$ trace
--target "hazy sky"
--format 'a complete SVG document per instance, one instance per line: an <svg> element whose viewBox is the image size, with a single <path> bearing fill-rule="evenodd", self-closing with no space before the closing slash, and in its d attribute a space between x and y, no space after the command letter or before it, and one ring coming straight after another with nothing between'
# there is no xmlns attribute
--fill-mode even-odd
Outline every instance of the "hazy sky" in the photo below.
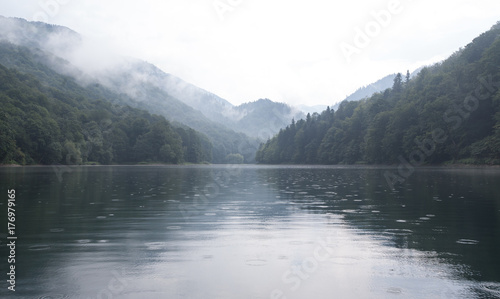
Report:
<svg viewBox="0 0 500 299"><path fill-rule="evenodd" d="M292 104L319 104L330 105L341 100L361 86L366 85L391 73L411 71L421 66L444 59L500 20L500 0L453 1L421 0L366 0L337 2L322 0L297 1L287 0L170 0L163 1L97 0L78 1L74 0L0 0L0 14L66 26L96 41L104 48L117 51L121 54L140 58L155 64L165 71L219 95L234 104L265 98Z"/></svg>

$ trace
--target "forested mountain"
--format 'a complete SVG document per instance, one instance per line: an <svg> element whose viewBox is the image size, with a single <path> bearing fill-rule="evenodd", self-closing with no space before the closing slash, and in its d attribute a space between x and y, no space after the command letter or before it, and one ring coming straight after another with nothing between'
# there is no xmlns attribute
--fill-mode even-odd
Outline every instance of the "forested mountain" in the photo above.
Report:
<svg viewBox="0 0 500 299"><path fill-rule="evenodd" d="M356 101L370 97L374 94L378 92L382 92L387 89L392 87L394 79L397 74L390 74L380 79L375 82L363 87L358 88L356 91L345 98L344 101ZM424 67L421 67L411 73L410 74L408 70L405 74L405 80L408 78L412 78L418 74L418 72ZM336 110L337 110L341 102L339 102L330 108Z"/></svg>
<svg viewBox="0 0 500 299"><path fill-rule="evenodd" d="M324 164L385 163L439 164L443 162L500 164L500 22L490 30L482 34L464 48L458 51L441 63L422 69L415 78L407 81L404 75L399 74L395 77L391 88L360 101L343 101L336 112L328 108L320 114L308 115L306 120L294 122L260 147L256 157L257 161L263 163L320 163Z"/></svg>
<svg viewBox="0 0 500 299"><path fill-rule="evenodd" d="M31 74L42 83L64 90L64 86L52 85L57 82L52 77L56 75L64 75L67 80L72 80L83 88L85 92L91 94L90 98L99 98L115 104L127 105L164 116L177 127L190 127L205 134L213 145L213 159L208 162L223 163L229 155L241 154L246 162L253 162L258 146L258 141L219 123L210 120L203 113L171 95L161 86L163 77L170 82L175 81L177 85L168 87L185 95L200 94L210 97L216 102L231 105L218 97L164 72L152 65L136 59L128 58L103 56L99 53L93 57L95 49L88 50L80 35L65 27L13 18L0 17L0 64L27 74ZM104 57L110 61L102 61Z"/></svg>
<svg viewBox="0 0 500 299"><path fill-rule="evenodd" d="M198 163L212 160L212 146L206 137L188 128L175 128L163 117L151 114L145 111L113 104L109 101L93 98L93 92L81 87L69 78L53 73L49 76L54 85L64 85L64 88L55 88L41 82L31 75L12 70L0 65L0 164L81 164L89 162L95 162L103 164L117 163L152 162L175 163L187 162Z"/></svg>
<svg viewBox="0 0 500 299"><path fill-rule="evenodd" d="M285 104L276 102L266 99L235 106L218 96L182 80L175 76L168 74L151 64L138 60L129 58L123 61L118 65L96 76L100 83L116 92L126 93L132 101L128 103L163 115L170 119L186 124L212 137L214 133L210 130L214 128L220 131L227 131L227 128L243 133L253 138L267 138L272 136L294 119L304 118L306 116L300 111L296 110ZM239 136L225 136L225 140L243 139ZM259 143L253 143L254 153ZM223 141L218 139L216 143Z"/></svg>
<svg viewBox="0 0 500 299"><path fill-rule="evenodd" d="M243 154L247 162L252 162L259 143L256 138L263 131L269 132L265 137L276 134L281 127L267 128L269 121L285 126L294 118L301 118L304 114L294 113L265 115L272 118L259 118L258 107L238 108L216 95L165 72L153 65L138 59L121 57L115 53L106 53L106 47L97 47L73 31L65 27L52 25L15 18L5 18L0 16L0 40L6 40L16 45L26 47L32 51L38 52L38 62L46 65L57 72L75 78L82 86L101 85L116 93L126 95L122 100L127 100L125 104L165 116L168 120L186 125L206 134L214 145L214 162L223 162L226 155L233 153ZM20 67L10 60L0 61L7 67ZM282 111L280 103L270 102L274 105L272 110L276 112ZM249 118L256 120L250 131L247 123Z"/></svg>
<svg viewBox="0 0 500 299"><path fill-rule="evenodd" d="M245 162L250 163L254 162L255 153L258 148L258 142L257 138L247 136L242 131L234 131L235 127L227 126L222 123L210 120L202 111L190 106L165 90L170 88L166 82L178 81L177 78L165 73L153 65L133 59L127 59L123 64L105 72L97 77L97 84L110 89L116 93L120 93L122 103L164 116L175 124L179 123L192 128L206 135L213 144L213 163L223 163L228 155L239 154L243 156ZM215 107L224 103L230 104L215 96L183 81L179 81L178 89L190 93L197 94L190 97L192 99L203 95L213 100L205 103L208 107L211 102Z"/></svg>
<svg viewBox="0 0 500 299"><path fill-rule="evenodd" d="M233 108L237 115L239 115L234 125L238 127L238 130L243 132L250 136L255 136L264 140L265 140L273 136L277 133L294 119L300 119L305 118L305 114L302 112L293 108L286 104L274 102L268 99L259 99L261 100L242 104Z"/></svg>

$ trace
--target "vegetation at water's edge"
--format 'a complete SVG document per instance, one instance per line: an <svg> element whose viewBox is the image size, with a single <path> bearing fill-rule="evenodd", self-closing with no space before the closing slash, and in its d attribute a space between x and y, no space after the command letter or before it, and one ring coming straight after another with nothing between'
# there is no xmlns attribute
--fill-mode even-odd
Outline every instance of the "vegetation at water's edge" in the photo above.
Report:
<svg viewBox="0 0 500 299"><path fill-rule="evenodd" d="M189 128L174 127L163 117L151 114L145 111L125 106L115 105L103 100L92 100L86 97L86 90L68 79L61 76L55 78L66 81L67 88L61 89L45 86L34 77L0 65L0 164L89 164L136 163L143 161L175 164L184 162L199 163L212 160L212 145L205 136Z"/></svg>
<svg viewBox="0 0 500 299"><path fill-rule="evenodd" d="M500 26L498 23L489 31L481 35L471 43L440 64L425 68L413 80L398 74L394 80L393 87L362 101L343 102L336 111L328 109L319 114L308 115L306 120L294 122L276 136L260 146L256 156L257 162L277 164L282 163L315 164L353 164L357 163L390 164L400 163L403 159L414 164L468 163L475 164L500 164Z"/></svg>
<svg viewBox="0 0 500 299"><path fill-rule="evenodd" d="M255 138L251 138L240 132L236 132L223 125L209 120L201 112L177 99L168 93L154 86L148 81L144 84L135 85L127 80L136 76L131 74L141 74L144 64L125 72L110 73L108 78L94 77L80 70L67 61L39 48L38 44L50 39L50 34L43 30L44 24L35 23L38 33L35 37L28 35L31 31L21 26L19 34L29 41L23 45L17 45L3 40L0 32L0 64L23 74L29 74L43 86L48 86L78 100L81 96L91 102L99 100L123 106L128 106L148 111L149 113L164 116L174 128L195 129L201 139L202 151L207 154L206 162L215 163L224 163L228 156L238 153L242 155L245 163L254 163L255 153L258 149L259 141ZM154 74L161 71L146 63L146 69ZM136 90L135 94L128 94L126 90ZM109 86L109 81L118 85ZM108 84L103 84L101 80L108 82ZM184 156L185 160L193 160ZM28 26L34 25L23 22ZM4 107L0 105L0 111ZM189 145L183 144L183 148ZM50 24L47 28L52 28ZM119 163L115 161L111 163Z"/></svg>

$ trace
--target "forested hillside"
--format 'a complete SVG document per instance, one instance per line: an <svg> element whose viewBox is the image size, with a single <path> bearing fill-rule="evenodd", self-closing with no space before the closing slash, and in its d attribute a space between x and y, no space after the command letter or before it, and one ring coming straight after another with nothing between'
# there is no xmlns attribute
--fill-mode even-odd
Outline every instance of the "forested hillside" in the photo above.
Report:
<svg viewBox="0 0 500 299"><path fill-rule="evenodd" d="M293 119L298 119L305 118L305 114L302 112L284 103L280 103L274 102L268 99L260 99L256 101L245 103L232 108L239 116L233 126L238 128L238 130L250 136L255 136L265 140L279 132L279 128L284 128Z"/></svg>
<svg viewBox="0 0 500 299"><path fill-rule="evenodd" d="M81 87L70 78L53 73L50 77L51 86L44 84L33 76L0 65L0 164L80 164L94 162L103 164L120 163L153 162L174 163L189 162L196 163L212 160L212 146L206 137L188 128L174 127L163 117L130 107L113 104L106 100L94 99L90 95L96 95L91 91ZM65 86L58 88L52 86Z"/></svg>
<svg viewBox="0 0 500 299"><path fill-rule="evenodd" d="M115 104L126 105L163 116L175 127L189 127L207 136L213 148L211 163L224 163L234 155L241 155L248 164L254 162L255 154L259 144L258 138L250 137L240 131L234 122L225 122L220 113L225 113L224 105L232 112L232 105L219 97L163 71L154 65L135 58L121 57L119 53L105 53L104 46L101 54L100 47L90 51L95 46L77 33L66 27L38 22L29 22L23 19L0 17L0 64L27 74L31 74L43 84L65 90L53 76L62 75L68 80L75 82L81 86L89 99L101 99ZM217 111L216 122L203 115L211 111Z"/></svg>
<svg viewBox="0 0 500 299"><path fill-rule="evenodd" d="M365 100L353 102L344 101L336 111L328 109L319 114L308 115L306 120L294 122L260 147L255 159L261 163L310 163L333 164L374 163L392 164L408 161L416 165L427 164L438 164L447 162L462 163L500 164L500 26L498 22L491 30L479 36L471 43L441 63L422 69L416 77L410 80L399 74L395 77L392 88L376 94Z"/></svg>

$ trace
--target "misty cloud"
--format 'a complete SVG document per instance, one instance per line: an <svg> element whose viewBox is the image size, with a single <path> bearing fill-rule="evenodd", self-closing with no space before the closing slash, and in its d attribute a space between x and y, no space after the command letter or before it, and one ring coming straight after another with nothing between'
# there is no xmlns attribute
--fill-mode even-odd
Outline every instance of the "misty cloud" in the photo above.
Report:
<svg viewBox="0 0 500 299"><path fill-rule="evenodd" d="M91 0L82 2L72 1L63 6L50 18L50 22L68 26L94 42L82 46L79 51L92 54L96 58L89 62L82 53L72 52L73 56L58 54L86 72L98 72L121 63L113 53L146 59L166 71L214 93L234 104L265 98L295 104L317 104L330 105L340 100L360 87L392 73L415 69L424 64L434 63L447 56L498 21L499 2L483 0L471 2L433 1L428 0L414 1L399 0L405 9L392 19L390 23L350 65L346 63L339 46L343 41L352 40L355 28L363 26L373 20L372 13L387 7L389 1L334 2L323 0L314 0L306 3L280 0L271 2L259 0L241 2L221 21L211 2L203 0L183 1L102 1ZM41 9L37 0L27 0L15 5L6 0L0 0L4 14L32 19L34 14ZM448 37L446 43L441 42L444 35Z"/></svg>

